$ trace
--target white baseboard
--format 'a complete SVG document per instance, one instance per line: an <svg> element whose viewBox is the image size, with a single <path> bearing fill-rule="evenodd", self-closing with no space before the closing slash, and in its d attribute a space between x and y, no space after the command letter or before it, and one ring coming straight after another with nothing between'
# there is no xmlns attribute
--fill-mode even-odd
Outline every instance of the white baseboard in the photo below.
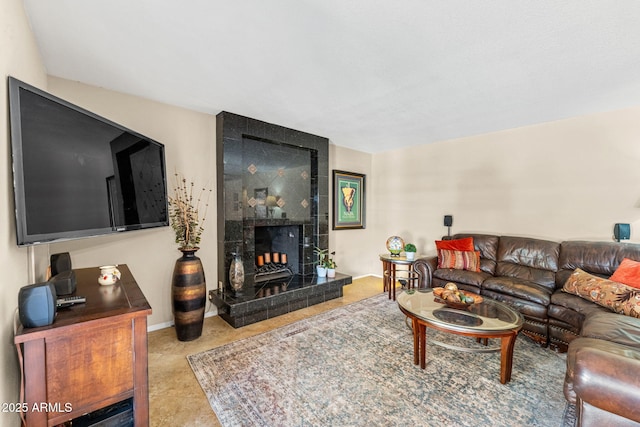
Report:
<svg viewBox="0 0 640 427"><path fill-rule="evenodd" d="M166 322L152 325L148 325L147 332L152 332L158 330L173 327L175 322L171 321L170 322Z"/></svg>
<svg viewBox="0 0 640 427"><path fill-rule="evenodd" d="M174 321L168 321L170 322L165 322L148 326L147 331L147 332L151 332L167 328L172 327L175 325ZM218 315L217 310L212 310L210 311L205 313L205 318L206 318Z"/></svg>
<svg viewBox="0 0 640 427"><path fill-rule="evenodd" d="M382 277L382 275L376 274L364 274L366 275L362 275L354 277L353 276L353 280L369 277L383 278Z"/></svg>

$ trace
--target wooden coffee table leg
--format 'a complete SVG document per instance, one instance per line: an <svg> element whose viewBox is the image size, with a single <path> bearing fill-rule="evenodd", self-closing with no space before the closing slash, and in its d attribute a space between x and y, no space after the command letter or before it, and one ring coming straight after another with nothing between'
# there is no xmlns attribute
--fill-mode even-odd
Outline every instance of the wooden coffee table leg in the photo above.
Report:
<svg viewBox="0 0 640 427"><path fill-rule="evenodd" d="M420 346L419 339L419 326L417 318L413 317L412 320L412 324L414 351L414 365L418 365L419 363Z"/></svg>
<svg viewBox="0 0 640 427"><path fill-rule="evenodd" d="M388 273L387 284L388 298L392 300L392 291L391 287L393 282L394 272L393 273L394 265L394 264L389 262L388 265Z"/></svg>
<svg viewBox="0 0 640 427"><path fill-rule="evenodd" d="M388 262L383 260L382 262L383 268L383 292L386 292L388 289L388 278L390 273L389 268L389 264Z"/></svg>
<svg viewBox="0 0 640 427"><path fill-rule="evenodd" d="M513 351L517 336L517 331L507 336L501 338L501 362L500 383L505 384L510 381L511 377L512 367Z"/></svg>
<svg viewBox="0 0 640 427"><path fill-rule="evenodd" d="M392 298L394 302L396 299L396 265L394 262L391 267L392 273L392 277L390 286L392 286Z"/></svg>
<svg viewBox="0 0 640 427"><path fill-rule="evenodd" d="M422 323L418 323L419 335L419 339L420 361L420 365L421 369L425 369L426 365L426 325Z"/></svg>

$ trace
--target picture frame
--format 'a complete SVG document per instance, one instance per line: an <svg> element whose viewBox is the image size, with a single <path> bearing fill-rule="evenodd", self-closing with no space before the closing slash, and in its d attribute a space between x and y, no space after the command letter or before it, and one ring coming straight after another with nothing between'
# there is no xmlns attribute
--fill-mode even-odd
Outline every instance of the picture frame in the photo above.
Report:
<svg viewBox="0 0 640 427"><path fill-rule="evenodd" d="M365 200L366 192L365 183L366 175L357 173L338 170L333 170L333 230L352 229L362 229L366 228L365 219Z"/></svg>

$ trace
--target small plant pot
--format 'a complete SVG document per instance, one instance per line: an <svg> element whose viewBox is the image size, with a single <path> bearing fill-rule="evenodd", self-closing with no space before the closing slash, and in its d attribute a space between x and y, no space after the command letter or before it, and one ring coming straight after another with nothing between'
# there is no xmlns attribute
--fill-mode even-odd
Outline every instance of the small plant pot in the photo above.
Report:
<svg viewBox="0 0 640 427"><path fill-rule="evenodd" d="M323 278L327 276L327 268L319 266L316 267L317 271L317 275L319 278Z"/></svg>
<svg viewBox="0 0 640 427"><path fill-rule="evenodd" d="M407 260L411 261L415 260L415 257L416 253L414 252L405 252L406 258Z"/></svg>
<svg viewBox="0 0 640 427"><path fill-rule="evenodd" d="M334 269L329 268L328 270L327 268L327 277L330 278L334 278L336 274L336 270Z"/></svg>

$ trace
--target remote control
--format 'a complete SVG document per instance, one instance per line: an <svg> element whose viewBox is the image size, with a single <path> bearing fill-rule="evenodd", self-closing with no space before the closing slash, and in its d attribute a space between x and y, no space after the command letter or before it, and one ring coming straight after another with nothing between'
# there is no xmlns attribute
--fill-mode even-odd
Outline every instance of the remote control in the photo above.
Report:
<svg viewBox="0 0 640 427"><path fill-rule="evenodd" d="M57 301L57 307L60 308L68 307L77 304L81 304L86 302L86 298L83 296L68 296L70 297L58 298Z"/></svg>

